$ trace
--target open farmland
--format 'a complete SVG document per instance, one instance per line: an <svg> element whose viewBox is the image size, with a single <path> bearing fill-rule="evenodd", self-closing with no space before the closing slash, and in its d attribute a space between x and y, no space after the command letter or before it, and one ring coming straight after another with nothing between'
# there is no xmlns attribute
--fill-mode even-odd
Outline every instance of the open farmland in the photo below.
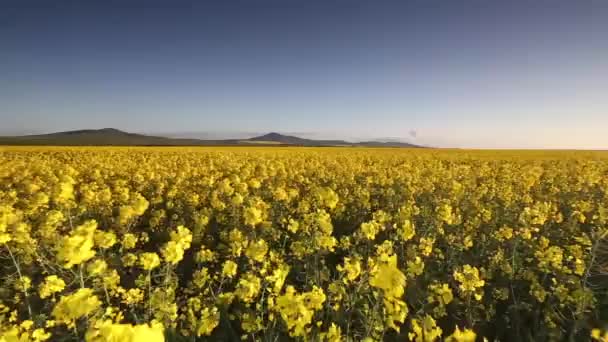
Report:
<svg viewBox="0 0 608 342"><path fill-rule="evenodd" d="M523 151L474 151L411 149L241 147L140 147L6 147L0 149L0 332L0 341L67 341L71 340L108 341L127 330L148 341L170 340L273 341L416 341L533 340L585 340L604 334L602 323L608 321L608 242L608 153L598 152Z"/></svg>

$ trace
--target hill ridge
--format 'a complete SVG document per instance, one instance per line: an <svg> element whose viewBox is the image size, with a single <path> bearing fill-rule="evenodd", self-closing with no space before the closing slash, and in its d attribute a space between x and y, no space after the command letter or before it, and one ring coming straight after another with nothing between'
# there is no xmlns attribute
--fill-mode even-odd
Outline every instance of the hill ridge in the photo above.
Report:
<svg viewBox="0 0 608 342"><path fill-rule="evenodd" d="M0 145L28 145L79 146L215 146L219 145L232 146L250 146L254 144L258 146L262 145L275 146L317 146L374 147L407 147L416 148L422 146L400 142L379 142L375 141L359 142L349 142L342 140L324 140L308 139L295 136L272 132L247 139L220 139L214 140L179 138L173 138L128 132L113 128L102 128L100 129L84 129L41 134L0 137Z"/></svg>

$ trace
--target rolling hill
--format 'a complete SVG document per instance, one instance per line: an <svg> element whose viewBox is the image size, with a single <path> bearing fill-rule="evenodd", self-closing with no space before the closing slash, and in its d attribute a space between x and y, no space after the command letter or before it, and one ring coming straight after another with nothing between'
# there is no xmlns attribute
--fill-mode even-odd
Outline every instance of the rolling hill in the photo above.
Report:
<svg viewBox="0 0 608 342"><path fill-rule="evenodd" d="M104 128L95 130L90 129L61 132L46 134L0 137L0 145L38 145L61 146L245 146L249 145L276 146L334 146L357 147L400 147L415 148L421 146L400 142L388 142L370 141L353 143L341 140L320 140L308 139L276 133L270 133L248 139L233 139L213 140L174 138L131 133L112 128Z"/></svg>

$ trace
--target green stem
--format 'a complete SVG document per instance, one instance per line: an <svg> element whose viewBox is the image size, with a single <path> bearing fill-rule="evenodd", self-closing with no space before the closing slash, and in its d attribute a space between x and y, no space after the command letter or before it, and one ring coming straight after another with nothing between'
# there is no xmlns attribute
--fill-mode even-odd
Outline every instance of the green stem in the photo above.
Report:
<svg viewBox="0 0 608 342"><path fill-rule="evenodd" d="M152 289L151 274L151 270L148 270L148 293L149 291L148 300L148 307L149 311L148 316L148 320L151 320L152 314Z"/></svg>
<svg viewBox="0 0 608 342"><path fill-rule="evenodd" d="M32 310L29 302L29 298L27 289L23 280L23 276L18 262L17 261L8 245L8 244L5 243L5 247L6 247L13 262L15 266L20 279L21 284L24 292L25 300L28 309L28 313L31 320L32 318Z"/></svg>
<svg viewBox="0 0 608 342"><path fill-rule="evenodd" d="M583 280L583 286L587 287L587 281L590 274L591 268L592 268L596 258L597 248L599 247L599 243L602 237L598 237L594 242L594 243L591 250L591 259L585 273Z"/></svg>
<svg viewBox="0 0 608 342"><path fill-rule="evenodd" d="M111 305L110 300L109 294L107 290L107 288L104 282L102 282L103 286L106 299L106 301L109 306Z"/></svg>
<svg viewBox="0 0 608 342"><path fill-rule="evenodd" d="M79 266L79 277L81 289L82 288L86 287L84 285L83 266L81 263Z"/></svg>

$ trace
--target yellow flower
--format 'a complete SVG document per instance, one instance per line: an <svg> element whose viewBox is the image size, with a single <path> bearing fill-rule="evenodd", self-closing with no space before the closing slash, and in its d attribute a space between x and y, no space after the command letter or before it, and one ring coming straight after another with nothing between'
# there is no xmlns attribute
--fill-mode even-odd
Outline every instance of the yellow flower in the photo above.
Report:
<svg viewBox="0 0 608 342"><path fill-rule="evenodd" d="M271 275L265 277L265 279L270 282L273 286L272 291L276 294L280 293L289 272L290 267L282 262L279 266L274 268Z"/></svg>
<svg viewBox="0 0 608 342"><path fill-rule="evenodd" d="M70 236L63 238L60 243L57 255L57 259L61 262L65 268L70 268L75 265L78 265L94 257L95 255L93 238L97 226L97 222L93 220L89 220L75 229Z"/></svg>
<svg viewBox="0 0 608 342"><path fill-rule="evenodd" d="M440 206L438 206L435 210L437 219L440 221L445 223L449 225L453 224L454 220L454 216L452 211L452 207L449 203L445 203Z"/></svg>
<svg viewBox="0 0 608 342"><path fill-rule="evenodd" d="M398 231L399 235L403 240L404 241L408 241L410 240L415 236L416 232L415 227L412 221L408 219L404 219L400 226L398 227Z"/></svg>
<svg viewBox="0 0 608 342"><path fill-rule="evenodd" d="M326 299L326 297L322 289L314 285L313 288L310 292L303 293L302 298L305 304L308 308L312 309L321 310L322 306Z"/></svg>
<svg viewBox="0 0 608 342"><path fill-rule="evenodd" d="M180 225L176 229L176 230L170 233L171 240L174 241L180 245L182 249L187 250L185 249L191 248L190 247L192 240L192 235L190 231L190 230L185 227Z"/></svg>
<svg viewBox="0 0 608 342"><path fill-rule="evenodd" d="M114 290L118 288L120 281L120 277L117 271L115 270L111 270L110 272L106 272L102 279L104 285L109 289Z"/></svg>
<svg viewBox="0 0 608 342"><path fill-rule="evenodd" d="M18 214L11 206L7 205L0 205L0 243L5 243L11 240L12 238L7 230L9 229L9 227L17 223L20 219Z"/></svg>
<svg viewBox="0 0 608 342"><path fill-rule="evenodd" d="M205 248L201 248L201 249L196 255L196 261L199 262L210 262L214 260L215 258L215 254L214 252L210 250Z"/></svg>
<svg viewBox="0 0 608 342"><path fill-rule="evenodd" d="M109 320L107 320L96 324L90 328L86 335L87 342L164 342L164 329L162 325L157 323L137 325L123 324L116 324Z"/></svg>
<svg viewBox="0 0 608 342"><path fill-rule="evenodd" d="M28 276L21 276L19 279L19 280L16 285L16 289L17 289L20 291L26 291L30 288L31 288L32 281L31 280Z"/></svg>
<svg viewBox="0 0 608 342"><path fill-rule="evenodd" d="M51 333L47 332L43 329L41 328L37 328L39 329L35 329L32 333L32 337L33 341L37 342L40 341L44 341L48 340L51 336Z"/></svg>
<svg viewBox="0 0 608 342"><path fill-rule="evenodd" d="M96 231L94 237L95 246L96 245L100 247L100 248L107 249L113 246L117 241L116 235L112 232Z"/></svg>
<svg viewBox="0 0 608 342"><path fill-rule="evenodd" d="M391 328L400 333L400 327L397 323L403 323L409 312L407 305L404 301L395 298L385 297L383 299L383 303L386 314L385 320L387 327Z"/></svg>
<svg viewBox="0 0 608 342"><path fill-rule="evenodd" d="M250 333L255 333L263 329L262 318L254 313L246 312L240 316L241 323L241 327L245 332Z"/></svg>
<svg viewBox="0 0 608 342"><path fill-rule="evenodd" d="M262 214L262 210L256 207L249 207L244 210L243 216L244 214L245 224L252 226L255 226L263 221Z"/></svg>
<svg viewBox="0 0 608 342"><path fill-rule="evenodd" d="M255 189L257 189L261 187L261 182L259 180L255 179L251 179L248 184L251 187Z"/></svg>
<svg viewBox="0 0 608 342"><path fill-rule="evenodd" d="M416 342L432 342L437 340L441 337L442 329L436 326L435 320L430 316L426 315L422 321L415 319L412 320L412 328L413 332L408 335L410 340Z"/></svg>
<svg viewBox="0 0 608 342"><path fill-rule="evenodd" d="M317 197L323 205L331 209L335 208L339 200L339 197L331 188L325 187L317 190L317 194L316 192Z"/></svg>
<svg viewBox="0 0 608 342"><path fill-rule="evenodd" d="M149 203L145 198L138 193L137 192L128 205L124 205L119 208L119 224L124 225L128 223L133 219L144 214L148 207Z"/></svg>
<svg viewBox="0 0 608 342"><path fill-rule="evenodd" d="M424 256L428 256L432 253L433 249L433 245L436 239L432 238L424 238L424 237L420 239L420 242L419 247L420 253Z"/></svg>
<svg viewBox="0 0 608 342"><path fill-rule="evenodd" d="M332 236L316 234L315 237L315 244L322 250L332 251L333 252L335 247L337 244L337 240Z"/></svg>
<svg viewBox="0 0 608 342"><path fill-rule="evenodd" d="M237 285L235 292L234 290L235 295L242 299L245 303L252 303L259 293L261 286L261 282L259 278L251 274L245 274L239 281Z"/></svg>
<svg viewBox="0 0 608 342"><path fill-rule="evenodd" d="M222 271L222 275L226 277L231 278L235 276L237 272L237 267L238 267L236 263L230 260L227 260L223 265Z"/></svg>
<svg viewBox="0 0 608 342"><path fill-rule="evenodd" d="M608 331L607 331L602 334L602 330L596 328L591 330L591 334L590 335L593 340L603 342L607 342L608 340Z"/></svg>
<svg viewBox="0 0 608 342"><path fill-rule="evenodd" d="M284 295L278 297L276 301L275 310L279 313L286 324L289 331L290 336L295 337L307 335L307 327L312 321L315 309L320 309L325 300L325 296L322 290L316 287L310 293L297 294L293 286L287 286L286 290Z"/></svg>
<svg viewBox="0 0 608 342"><path fill-rule="evenodd" d="M52 313L56 320L66 323L70 323L77 319L90 314L100 308L101 303L97 297L93 294L93 290L89 288L82 288L67 296L63 296L53 309Z"/></svg>
<svg viewBox="0 0 608 342"><path fill-rule="evenodd" d="M199 326L196 332L196 336L209 336L213 331L219 324L220 315L217 308L213 307L210 311L210 309L206 307L201 311L201 318Z"/></svg>
<svg viewBox="0 0 608 342"><path fill-rule="evenodd" d="M499 241L503 241L511 239L513 236L513 229L505 226L506 227L501 227L495 234L496 237Z"/></svg>
<svg viewBox="0 0 608 342"><path fill-rule="evenodd" d="M123 255L121 259L124 266L127 267L131 267L133 266L137 263L138 259L138 258L135 254L131 253L127 253Z"/></svg>
<svg viewBox="0 0 608 342"><path fill-rule="evenodd" d="M122 302L127 305L134 305L143 302L144 296L144 294L142 290L138 288L133 288L128 290L121 296L123 297Z"/></svg>
<svg viewBox="0 0 608 342"><path fill-rule="evenodd" d="M530 294L532 295L541 303L545 301L547 294L547 293L541 284L537 283L539 282L534 280L530 286Z"/></svg>
<svg viewBox="0 0 608 342"><path fill-rule="evenodd" d="M8 242L12 239L10 235L11 234L9 234L5 232L0 231L0 244L3 244Z"/></svg>
<svg viewBox="0 0 608 342"><path fill-rule="evenodd" d="M174 241L170 241L162 248L161 252L166 262L172 264L176 264L182 260L184 254L184 250L178 242Z"/></svg>
<svg viewBox="0 0 608 342"><path fill-rule="evenodd" d="M289 219L289 224L288 222L287 230L295 234L299 229L299 222L293 219Z"/></svg>
<svg viewBox="0 0 608 342"><path fill-rule="evenodd" d="M378 223L374 221L369 221L371 222L365 222L361 224L360 229L362 236L369 240L374 240L376 236L381 230L382 226Z"/></svg>
<svg viewBox="0 0 608 342"><path fill-rule="evenodd" d="M476 333L473 331L469 329L465 329L461 331L457 325L453 334L446 338L445 342L475 342L476 340Z"/></svg>
<svg viewBox="0 0 608 342"><path fill-rule="evenodd" d="M425 266L423 261L420 257L416 256L413 261L408 261L407 264L407 274L412 278L413 278L422 274L424 270L424 266Z"/></svg>
<svg viewBox="0 0 608 342"><path fill-rule="evenodd" d="M136 236L135 235L131 233L128 233L123 236L122 245L124 249L128 250L134 248L136 245L138 240Z"/></svg>
<svg viewBox="0 0 608 342"><path fill-rule="evenodd" d="M335 323L331 323L331 325L328 330L327 332L321 333L321 338L323 341L330 342L341 342L342 340L341 331L340 327L335 325Z"/></svg>
<svg viewBox="0 0 608 342"><path fill-rule="evenodd" d="M406 277L397 267L397 255L391 255L380 261L372 270L372 275L369 281L370 285L376 288L382 289L385 296L393 298L399 298L403 295L406 284Z"/></svg>
<svg viewBox="0 0 608 342"><path fill-rule="evenodd" d="M229 233L230 248L231 250L232 255L236 257L240 256L247 243L247 240L243 233L237 229L232 229Z"/></svg>
<svg viewBox="0 0 608 342"><path fill-rule="evenodd" d="M170 263L175 265L176 264L183 259L184 253L186 249L190 248L191 243L192 239L192 235L190 231L186 228L182 226L178 226L176 230L170 233L171 239L162 249L161 252L166 262Z"/></svg>
<svg viewBox="0 0 608 342"><path fill-rule="evenodd" d="M337 268L338 271L345 274L346 277L341 280L346 284L352 282L358 278L361 272L361 264L357 258L353 258L345 257L344 260L344 265L338 265Z"/></svg>
<svg viewBox="0 0 608 342"><path fill-rule="evenodd" d="M208 268L202 267L201 269L194 272L192 282L198 289L200 289L204 288L207 283L210 279L211 278L208 272Z"/></svg>
<svg viewBox="0 0 608 342"><path fill-rule="evenodd" d="M155 253L145 252L140 255L139 260L141 266L144 270L148 270L149 271L159 266L160 264L160 260L159 256Z"/></svg>
<svg viewBox="0 0 608 342"><path fill-rule="evenodd" d="M54 201L61 205L69 205L70 201L74 199L74 189L73 185L76 183L74 179L67 175L62 175L60 181L56 186L54 190Z"/></svg>
<svg viewBox="0 0 608 342"><path fill-rule="evenodd" d="M237 193L238 194L233 195L232 199L231 197L231 202L234 206L238 206L242 204L244 200L243 196L242 195Z"/></svg>
<svg viewBox="0 0 608 342"><path fill-rule="evenodd" d="M462 271L454 271L453 275L455 279L460 283L459 287L461 291L464 295L468 295L473 294L477 300L481 300L483 294L482 289L485 284L484 280L480 278L478 269L467 264L463 266Z"/></svg>
<svg viewBox="0 0 608 342"><path fill-rule="evenodd" d="M34 324L34 322L30 320L24 320L19 326L25 330L30 330L30 329Z"/></svg>
<svg viewBox="0 0 608 342"><path fill-rule="evenodd" d="M284 188L278 188L273 191L273 198L279 201L285 201L289 198L287 193Z"/></svg>
<svg viewBox="0 0 608 342"><path fill-rule="evenodd" d="M251 242L245 251L245 255L250 259L259 262L263 261L266 254L268 250L268 246L267 243L263 240L257 240L259 241Z"/></svg>
<svg viewBox="0 0 608 342"><path fill-rule="evenodd" d="M230 292L224 292L220 294L217 299L217 304L223 307L225 307L231 304L234 299L234 293Z"/></svg>
<svg viewBox="0 0 608 342"><path fill-rule="evenodd" d="M453 295L449 285L444 283L445 284L434 284L429 286L429 290L433 293L431 294L428 299L430 303L438 302L442 305L446 305L450 303L453 299Z"/></svg>
<svg viewBox="0 0 608 342"><path fill-rule="evenodd" d="M107 268L107 264L104 260L100 259L97 259L88 265L87 269L90 275L99 275L103 273Z"/></svg>
<svg viewBox="0 0 608 342"><path fill-rule="evenodd" d="M553 269L558 270L562 269L563 255L563 251L561 247L555 246L549 246L549 240L544 237L540 237L540 243L541 245L538 250L533 253L538 260L538 267L547 272L551 272Z"/></svg>

